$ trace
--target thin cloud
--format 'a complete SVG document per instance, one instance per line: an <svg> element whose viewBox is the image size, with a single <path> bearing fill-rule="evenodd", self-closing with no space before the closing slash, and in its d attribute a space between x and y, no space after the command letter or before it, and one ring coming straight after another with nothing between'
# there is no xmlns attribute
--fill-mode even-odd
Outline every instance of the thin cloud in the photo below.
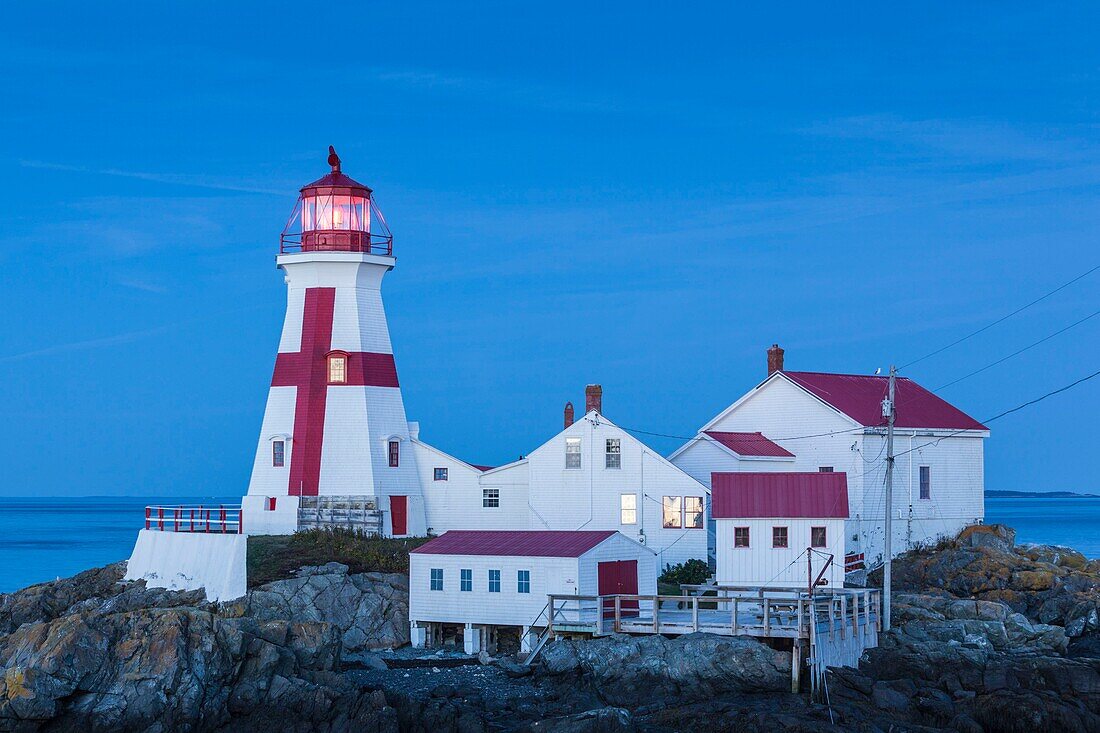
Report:
<svg viewBox="0 0 1100 733"><path fill-rule="evenodd" d="M278 196L286 196L286 191L228 183L202 176L187 174L157 173L124 170L111 168L103 169L33 160L20 160L20 166L27 168L67 172L72 172L130 178L165 184L186 186L205 189Z"/></svg>
<svg viewBox="0 0 1100 733"><path fill-rule="evenodd" d="M0 357L0 363L18 361L36 357L79 351L126 343L167 332L169 329L168 325L155 328L130 332L102 338L59 344L43 348Z"/></svg>

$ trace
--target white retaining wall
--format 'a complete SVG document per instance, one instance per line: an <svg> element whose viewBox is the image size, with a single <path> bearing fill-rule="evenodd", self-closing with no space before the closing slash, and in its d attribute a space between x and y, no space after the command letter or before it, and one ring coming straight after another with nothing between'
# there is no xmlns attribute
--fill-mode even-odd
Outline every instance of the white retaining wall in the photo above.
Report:
<svg viewBox="0 0 1100 733"><path fill-rule="evenodd" d="M139 533L133 552L127 564L126 580L145 580L148 587L176 590L190 590L205 589L207 599L213 601L227 601L244 596L246 592L246 536L239 534L187 533L142 529Z"/></svg>

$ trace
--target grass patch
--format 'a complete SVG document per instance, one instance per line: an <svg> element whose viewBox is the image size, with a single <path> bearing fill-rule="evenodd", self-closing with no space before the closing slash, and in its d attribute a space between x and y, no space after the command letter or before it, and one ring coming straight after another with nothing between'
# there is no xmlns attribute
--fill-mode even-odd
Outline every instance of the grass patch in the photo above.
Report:
<svg viewBox="0 0 1100 733"><path fill-rule="evenodd" d="M322 565L328 562L337 562L347 565L351 573L374 572L401 573L407 574L409 569L409 552L428 541L427 537L403 539L368 536L353 529L334 527L302 531L291 535L249 536L247 542L247 571L248 587L253 588L266 583L291 577L301 566Z"/></svg>

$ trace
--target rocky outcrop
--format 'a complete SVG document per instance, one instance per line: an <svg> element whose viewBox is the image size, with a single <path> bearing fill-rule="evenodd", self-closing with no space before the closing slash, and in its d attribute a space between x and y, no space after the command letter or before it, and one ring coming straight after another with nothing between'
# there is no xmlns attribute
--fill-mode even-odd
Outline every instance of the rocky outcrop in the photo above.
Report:
<svg viewBox="0 0 1100 733"><path fill-rule="evenodd" d="M259 619L282 619L300 622L325 621L339 630L344 650L350 652L366 649L395 648L409 643L408 596L408 579L406 575L375 573L348 574L348 566L335 562L320 566L302 568L295 578L269 583L249 592L245 598L223 606L222 613Z"/></svg>
<svg viewBox="0 0 1100 733"><path fill-rule="evenodd" d="M561 640L548 645L541 654L541 673L554 678L565 678L592 689L601 699L613 705L647 705L708 699L717 695L734 692L761 692L780 691L790 685L791 653L776 651L748 637L726 637L697 633L669 639L662 636L633 637L626 635L614 635L589 641Z"/></svg>

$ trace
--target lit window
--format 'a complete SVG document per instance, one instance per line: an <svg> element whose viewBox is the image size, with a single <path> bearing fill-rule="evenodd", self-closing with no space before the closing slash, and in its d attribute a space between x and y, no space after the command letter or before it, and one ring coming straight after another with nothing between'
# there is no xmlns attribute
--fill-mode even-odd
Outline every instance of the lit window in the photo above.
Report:
<svg viewBox="0 0 1100 733"><path fill-rule="evenodd" d="M772 528L773 548L788 548L788 527L783 526L781 527L777 526Z"/></svg>
<svg viewBox="0 0 1100 733"><path fill-rule="evenodd" d="M498 569L495 570L491 569L488 572L488 592L493 593L499 593L501 589L501 571Z"/></svg>
<svg viewBox="0 0 1100 733"><path fill-rule="evenodd" d="M826 527L822 526L811 527L811 547L816 548L823 548L827 546L827 538Z"/></svg>
<svg viewBox="0 0 1100 733"><path fill-rule="evenodd" d="M496 508L500 507L499 489L493 488L483 489L483 508Z"/></svg>
<svg viewBox="0 0 1100 733"><path fill-rule="evenodd" d="M685 521L684 528L697 529L702 529L704 525L704 520L703 497L684 496Z"/></svg>
<svg viewBox="0 0 1100 733"><path fill-rule="evenodd" d="M822 466L817 470L822 473L830 473L834 472L834 468L831 466Z"/></svg>
<svg viewBox="0 0 1100 733"><path fill-rule="evenodd" d="M346 355L340 354L334 354L329 356L328 361L328 382L331 384L344 384L347 380L347 359Z"/></svg>
<svg viewBox="0 0 1100 733"><path fill-rule="evenodd" d="M930 499L930 493L931 489L930 482L930 466L919 466L919 499L926 500Z"/></svg>
<svg viewBox="0 0 1100 733"><path fill-rule="evenodd" d="M460 591L465 592L472 592L472 569L460 569Z"/></svg>
<svg viewBox="0 0 1100 733"><path fill-rule="evenodd" d="M621 448L620 439L614 438L606 438L605 467L611 469L619 469L621 466Z"/></svg>
<svg viewBox="0 0 1100 733"><path fill-rule="evenodd" d="M683 517L682 512L683 508L682 501L680 496L665 496L662 503L663 507L662 524L662 528L681 528L683 525Z"/></svg>
<svg viewBox="0 0 1100 733"><path fill-rule="evenodd" d="M568 469L579 469L582 467L581 458L581 439L578 437L566 438L565 445L565 467Z"/></svg>
<svg viewBox="0 0 1100 733"><path fill-rule="evenodd" d="M443 591L443 569L439 568L432 568L430 571L430 590L435 591Z"/></svg>
<svg viewBox="0 0 1100 733"><path fill-rule="evenodd" d="M399 441L395 440L391 440L388 444L388 463L390 467L399 467Z"/></svg>
<svg viewBox="0 0 1100 733"><path fill-rule="evenodd" d="M272 441L272 465L275 467L283 467L285 460L285 442L282 440Z"/></svg>
<svg viewBox="0 0 1100 733"><path fill-rule="evenodd" d="M637 494L629 493L631 494L622 494L620 498L620 518L621 524L628 525L633 525L637 523Z"/></svg>
<svg viewBox="0 0 1100 733"><path fill-rule="evenodd" d="M748 548L750 545L750 540L749 527L734 527L734 548Z"/></svg>
<svg viewBox="0 0 1100 733"><path fill-rule="evenodd" d="M448 481L448 468L444 467L435 467L433 473L433 481Z"/></svg>
<svg viewBox="0 0 1100 733"><path fill-rule="evenodd" d="M517 577L517 592L524 594L530 593L530 570L519 570Z"/></svg>

